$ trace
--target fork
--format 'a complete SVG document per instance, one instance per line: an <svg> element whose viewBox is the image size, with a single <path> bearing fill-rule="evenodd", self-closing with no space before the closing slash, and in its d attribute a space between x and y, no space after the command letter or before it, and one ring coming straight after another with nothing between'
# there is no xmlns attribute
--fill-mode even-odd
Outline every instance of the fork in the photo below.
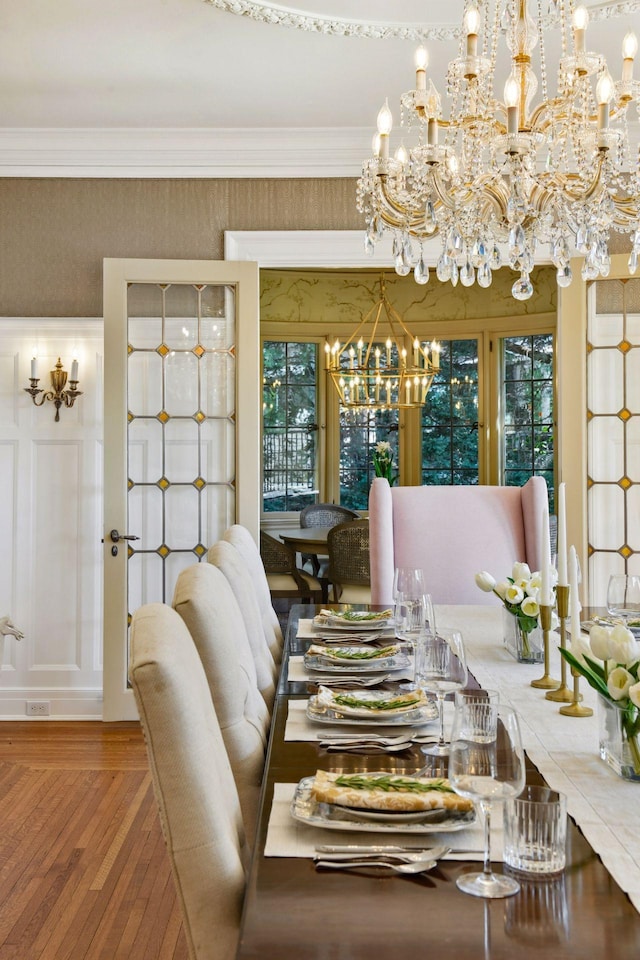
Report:
<svg viewBox="0 0 640 960"><path fill-rule="evenodd" d="M380 859L372 859L345 861L340 862L325 860L315 860L316 869L321 868L326 868L342 870L366 867L375 867L384 868L402 874L415 874L428 871L434 868L437 864L437 859L423 859L410 862L396 862Z"/></svg>

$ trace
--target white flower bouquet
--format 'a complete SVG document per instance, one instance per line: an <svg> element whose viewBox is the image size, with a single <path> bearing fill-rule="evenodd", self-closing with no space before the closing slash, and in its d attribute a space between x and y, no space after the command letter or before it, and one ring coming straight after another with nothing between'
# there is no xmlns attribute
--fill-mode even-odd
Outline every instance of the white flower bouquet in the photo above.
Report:
<svg viewBox="0 0 640 960"><path fill-rule="evenodd" d="M539 627L541 575L538 571L532 573L527 563L515 562L511 575L498 582L486 570L475 575L476 585L485 592L492 592L502 601L507 611L515 617L523 636L524 653L529 656L529 634ZM558 576L554 568L550 568L551 581L554 586Z"/></svg>
<svg viewBox="0 0 640 960"><path fill-rule="evenodd" d="M561 654L604 700L614 705L620 712L621 729L628 744L633 771L636 778L640 776L640 644L631 631L621 624L610 627L597 625L590 628L588 645L583 641L577 646L572 645L572 651L560 648Z"/></svg>

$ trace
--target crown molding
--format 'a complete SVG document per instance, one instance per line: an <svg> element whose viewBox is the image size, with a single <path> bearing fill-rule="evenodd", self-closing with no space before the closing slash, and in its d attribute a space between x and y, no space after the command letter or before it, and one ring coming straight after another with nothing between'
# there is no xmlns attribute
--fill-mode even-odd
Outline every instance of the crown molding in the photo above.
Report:
<svg viewBox="0 0 640 960"><path fill-rule="evenodd" d="M226 128L222 129L192 128L177 129L157 128L0 128L0 177L150 178L357 178L361 174L363 160L371 154L371 127L335 128ZM631 155L637 155L640 140L640 120L627 123Z"/></svg>
<svg viewBox="0 0 640 960"><path fill-rule="evenodd" d="M356 177L360 175L363 160L370 152L371 130L367 128L225 129L188 128L183 129L137 128L68 128L64 129L0 128L0 177L200 178L253 178Z"/></svg>

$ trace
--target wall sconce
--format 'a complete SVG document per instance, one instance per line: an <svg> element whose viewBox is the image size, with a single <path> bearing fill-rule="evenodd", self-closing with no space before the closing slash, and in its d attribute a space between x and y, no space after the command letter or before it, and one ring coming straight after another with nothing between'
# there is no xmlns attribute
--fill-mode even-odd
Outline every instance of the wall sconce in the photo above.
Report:
<svg viewBox="0 0 640 960"><path fill-rule="evenodd" d="M55 421L59 421L59 414L60 408L63 404L68 408L72 407L77 397L82 396L82 391L77 390L78 378L78 362L76 358L72 360L69 388L65 390L67 379L67 373L62 367L61 359L59 357L54 370L49 371L53 390L44 391L38 388L37 358L34 356L31 361L30 387L23 389L30 394L35 405L42 406L45 400L52 401L56 408Z"/></svg>

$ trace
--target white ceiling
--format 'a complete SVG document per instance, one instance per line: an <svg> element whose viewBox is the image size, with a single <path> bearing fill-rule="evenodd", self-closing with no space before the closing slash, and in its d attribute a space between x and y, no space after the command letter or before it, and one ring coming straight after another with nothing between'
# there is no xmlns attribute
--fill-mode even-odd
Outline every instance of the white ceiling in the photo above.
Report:
<svg viewBox="0 0 640 960"><path fill-rule="evenodd" d="M4 175L168 175L358 175L362 157L367 156L378 110L386 95L398 121L400 93L414 86L413 57L416 31L424 26L430 58L429 72L443 93L446 64L458 51L457 32L464 0L295 0L294 26L285 25L285 5L235 0L4 0L0 5L0 173ZM630 28L640 36L640 2L591 3L596 19L590 28L588 47L606 55L613 76L619 76L621 39ZM559 32L551 27L548 32L548 64L556 68ZM386 23L390 38L339 35L340 29L362 34L379 32ZM410 39L397 38L404 29Z"/></svg>

